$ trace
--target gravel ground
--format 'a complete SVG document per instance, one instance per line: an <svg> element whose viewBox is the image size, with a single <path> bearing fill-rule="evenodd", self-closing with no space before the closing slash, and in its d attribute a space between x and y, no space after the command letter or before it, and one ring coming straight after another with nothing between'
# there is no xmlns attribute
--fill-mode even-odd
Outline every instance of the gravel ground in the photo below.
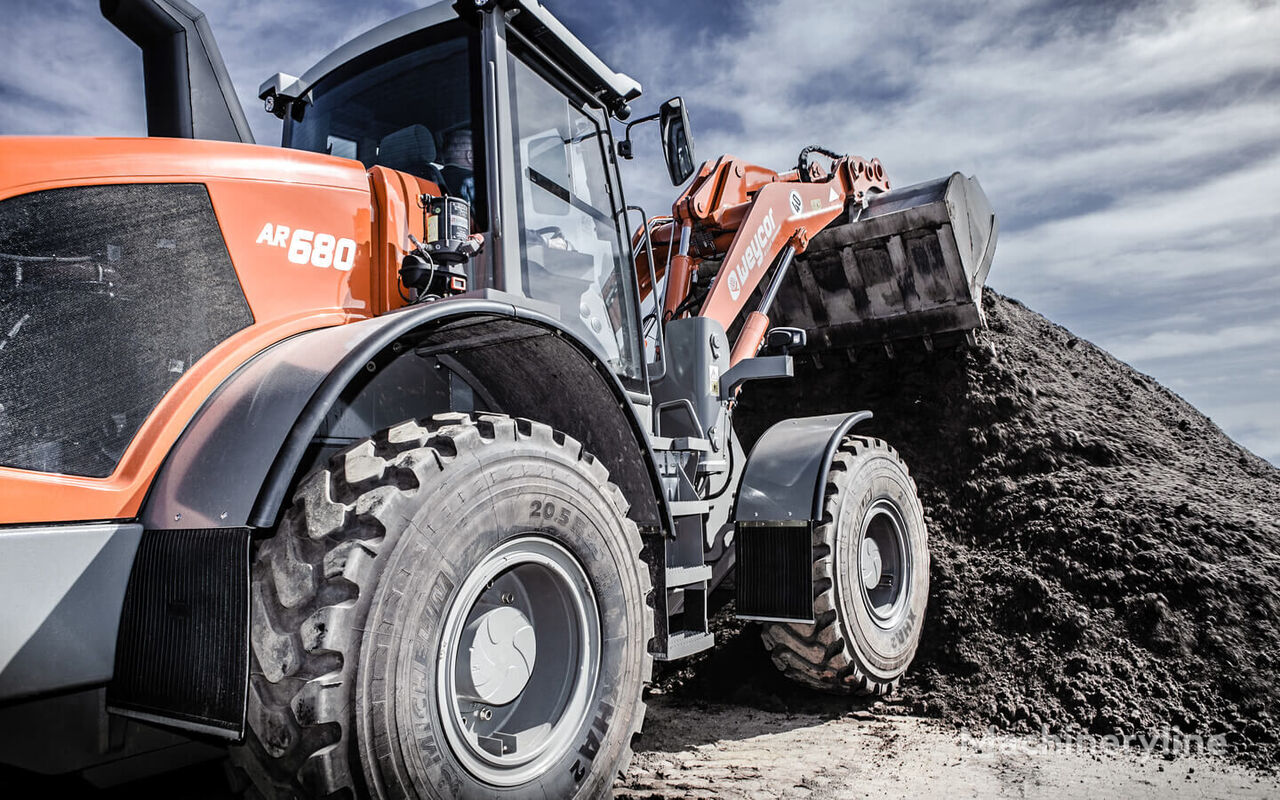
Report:
<svg viewBox="0 0 1280 800"><path fill-rule="evenodd" d="M968 739L932 720L860 711L835 716L807 713L767 712L735 706L684 706L662 697L651 699L643 745L625 779L615 789L616 797L625 800L656 798L846 799L871 797L1028 798L1264 798L1280 795L1280 782L1221 759L1198 757L1169 759L1105 745L1090 748L1052 747L1048 740L1016 735L991 735Z"/></svg>
<svg viewBox="0 0 1280 800"><path fill-rule="evenodd" d="M995 798L1054 798L1098 800L1105 798L1263 798L1280 796L1280 784L1274 776L1259 774L1231 761L1199 755L1171 759L1113 746L1052 749L1037 737L1001 734L970 738L936 721L901 715L890 708L816 712L765 711L744 705L688 704L667 696L651 696L645 729L629 771L613 788L617 800L684 799L688 800L806 798L825 800L896 797ZM75 779L32 780L0 768L0 784L6 797L54 797L129 800L152 797L179 800L233 800L219 762L208 762L129 784L98 790Z"/></svg>

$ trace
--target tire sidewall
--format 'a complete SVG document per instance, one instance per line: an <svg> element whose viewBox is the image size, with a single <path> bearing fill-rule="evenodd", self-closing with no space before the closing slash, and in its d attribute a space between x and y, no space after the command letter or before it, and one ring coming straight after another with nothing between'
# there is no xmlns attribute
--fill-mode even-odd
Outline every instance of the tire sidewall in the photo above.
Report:
<svg viewBox="0 0 1280 800"><path fill-rule="evenodd" d="M403 507L404 530L384 565L363 636L360 674L355 705L367 781L375 794L391 797L594 797L604 794L614 779L613 767L627 746L643 683L642 666L646 657L642 615L645 607L637 553L629 552L628 523L602 484L560 446L530 440L505 441L501 446L479 445L468 468L445 470L446 479ZM496 787L475 779L451 752L437 700L437 656L441 651L444 622L468 574L494 549L515 537L542 536L564 547L575 557L589 579L600 615L601 650L596 688L567 751L535 780L514 787ZM549 518L541 512L551 505L555 510Z"/></svg>
<svg viewBox="0 0 1280 800"><path fill-rule="evenodd" d="M840 607L839 619L844 637L873 678L883 682L898 678L912 659L918 646L928 598L929 578L929 558L923 512L911 480L899 462L884 452L874 450L853 465L834 514L835 541L832 550L835 591ZM904 527L904 539L911 560L905 615L891 628L882 628L873 620L864 603L860 586L859 554L865 519L870 508L878 502L889 502L896 508Z"/></svg>

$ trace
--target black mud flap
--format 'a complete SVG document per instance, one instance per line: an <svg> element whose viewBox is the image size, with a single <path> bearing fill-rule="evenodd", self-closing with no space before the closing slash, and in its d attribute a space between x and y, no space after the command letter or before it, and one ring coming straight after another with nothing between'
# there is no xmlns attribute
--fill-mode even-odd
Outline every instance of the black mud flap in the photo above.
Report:
<svg viewBox="0 0 1280 800"><path fill-rule="evenodd" d="M249 569L250 535L248 528L144 531L126 592L117 642L114 676L106 694L109 712L226 739L241 740L244 731L249 659Z"/></svg>
<svg viewBox="0 0 1280 800"><path fill-rule="evenodd" d="M738 522L736 526L736 615L740 618L760 621L814 623L812 522L799 522Z"/></svg>

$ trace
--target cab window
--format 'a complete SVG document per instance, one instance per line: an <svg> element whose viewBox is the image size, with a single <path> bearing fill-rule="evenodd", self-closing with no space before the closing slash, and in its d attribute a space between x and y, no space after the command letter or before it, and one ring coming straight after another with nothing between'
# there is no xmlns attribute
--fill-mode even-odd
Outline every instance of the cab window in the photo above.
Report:
<svg viewBox="0 0 1280 800"><path fill-rule="evenodd" d="M465 198L472 204L472 220L487 220L484 198L482 120L478 80L478 43L476 34L458 23L439 26L407 36L358 58L320 80L310 91L311 100L300 121L286 120L285 146L360 160L367 168L376 164L406 172L436 183L444 193Z"/></svg>
<svg viewBox="0 0 1280 800"><path fill-rule="evenodd" d="M629 378L641 377L638 329L635 317L634 277L624 263L618 207L609 176L607 120L602 110L572 100L523 61L512 56L508 65L512 90L519 198L518 209L524 289L527 296L559 305L562 321L598 351L618 375Z"/></svg>

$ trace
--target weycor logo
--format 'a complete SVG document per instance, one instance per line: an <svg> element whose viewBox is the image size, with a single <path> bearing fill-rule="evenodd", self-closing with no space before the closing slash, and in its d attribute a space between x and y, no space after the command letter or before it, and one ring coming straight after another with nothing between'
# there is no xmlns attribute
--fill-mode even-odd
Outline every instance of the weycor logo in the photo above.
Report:
<svg viewBox="0 0 1280 800"><path fill-rule="evenodd" d="M774 215L774 209L770 209L753 234L738 264L730 269L726 278L727 285L732 299L737 300L748 277L753 270L762 263L765 251L776 236L778 228Z"/></svg>
<svg viewBox="0 0 1280 800"><path fill-rule="evenodd" d="M301 229L290 230L289 226L266 223L257 238L256 243L288 249L287 257L290 262L298 264L310 264L315 267L326 268L331 267L340 271L349 271L353 268L357 246L354 240L347 238L338 238L330 234Z"/></svg>

